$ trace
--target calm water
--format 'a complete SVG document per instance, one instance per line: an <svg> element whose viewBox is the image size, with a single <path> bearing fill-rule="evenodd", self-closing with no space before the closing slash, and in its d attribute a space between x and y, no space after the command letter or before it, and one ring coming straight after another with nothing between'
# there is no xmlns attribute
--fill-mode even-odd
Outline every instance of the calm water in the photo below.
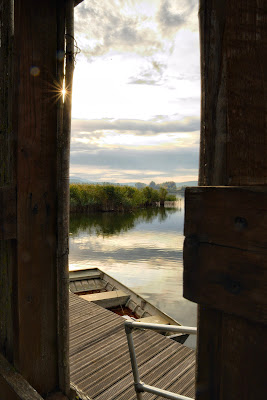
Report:
<svg viewBox="0 0 267 400"><path fill-rule="evenodd" d="M182 280L183 266L182 261L184 212L182 203L177 203L178 208L159 208L147 210L140 210L129 213L95 213L90 215L76 216L71 216L70 227L70 269L93 267L98 267L135 291L166 313L185 325L196 326L196 305L184 299L182 295ZM194 348L195 340L190 337L186 344Z"/></svg>

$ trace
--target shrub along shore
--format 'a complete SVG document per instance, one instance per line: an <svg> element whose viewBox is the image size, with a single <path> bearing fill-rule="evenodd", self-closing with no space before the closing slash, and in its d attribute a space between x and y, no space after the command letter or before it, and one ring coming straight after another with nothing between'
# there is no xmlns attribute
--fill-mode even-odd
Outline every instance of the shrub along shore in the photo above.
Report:
<svg viewBox="0 0 267 400"><path fill-rule="evenodd" d="M176 201L176 196L167 194L167 189L163 188L157 190L147 186L145 188L139 189L128 186L120 186L105 184L107 185L87 184L70 184L70 212L78 213L79 212L104 211L124 211L139 208L143 208L156 206L159 201L163 205L165 201Z"/></svg>

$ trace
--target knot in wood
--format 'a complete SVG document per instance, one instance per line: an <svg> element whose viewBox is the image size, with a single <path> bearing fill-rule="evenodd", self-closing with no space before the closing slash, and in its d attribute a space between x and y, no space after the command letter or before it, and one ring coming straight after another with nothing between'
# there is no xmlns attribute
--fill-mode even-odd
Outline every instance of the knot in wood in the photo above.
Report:
<svg viewBox="0 0 267 400"><path fill-rule="evenodd" d="M226 290L232 294L236 295L240 293L241 291L241 283L238 281L233 280L233 279L228 277L228 278L225 279L224 286L225 290Z"/></svg>
<svg viewBox="0 0 267 400"><path fill-rule="evenodd" d="M241 217L237 216L235 219L235 227L237 231L241 231L247 228L248 226L248 222L246 218Z"/></svg>

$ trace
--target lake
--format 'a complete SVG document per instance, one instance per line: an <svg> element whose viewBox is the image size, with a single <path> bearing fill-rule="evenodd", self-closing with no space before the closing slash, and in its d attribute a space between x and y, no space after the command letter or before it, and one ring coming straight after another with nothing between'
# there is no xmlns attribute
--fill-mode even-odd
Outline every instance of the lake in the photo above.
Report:
<svg viewBox="0 0 267 400"><path fill-rule="evenodd" d="M176 207L169 207L138 210L125 213L116 213L110 212L85 215L71 215L70 224L70 248L69 261L71 270L92 267L98 267L133 290L184 325L196 326L197 305L183 298L182 294L183 258L183 233L184 213L183 202L176 202ZM195 347L195 338L191 337L187 340L186 344L191 347Z"/></svg>

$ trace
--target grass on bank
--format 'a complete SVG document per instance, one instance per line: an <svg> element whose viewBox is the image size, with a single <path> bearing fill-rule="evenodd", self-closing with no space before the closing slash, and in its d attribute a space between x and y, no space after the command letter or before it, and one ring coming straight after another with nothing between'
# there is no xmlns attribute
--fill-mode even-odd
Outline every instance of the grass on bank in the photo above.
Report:
<svg viewBox="0 0 267 400"><path fill-rule="evenodd" d="M155 205L157 202L172 201L176 201L176 196L167 194L167 189L163 188L157 190L147 186L147 187L140 189L128 186L103 185L87 184L70 184L70 212L77 212L102 211L122 211L137 208L143 208Z"/></svg>

